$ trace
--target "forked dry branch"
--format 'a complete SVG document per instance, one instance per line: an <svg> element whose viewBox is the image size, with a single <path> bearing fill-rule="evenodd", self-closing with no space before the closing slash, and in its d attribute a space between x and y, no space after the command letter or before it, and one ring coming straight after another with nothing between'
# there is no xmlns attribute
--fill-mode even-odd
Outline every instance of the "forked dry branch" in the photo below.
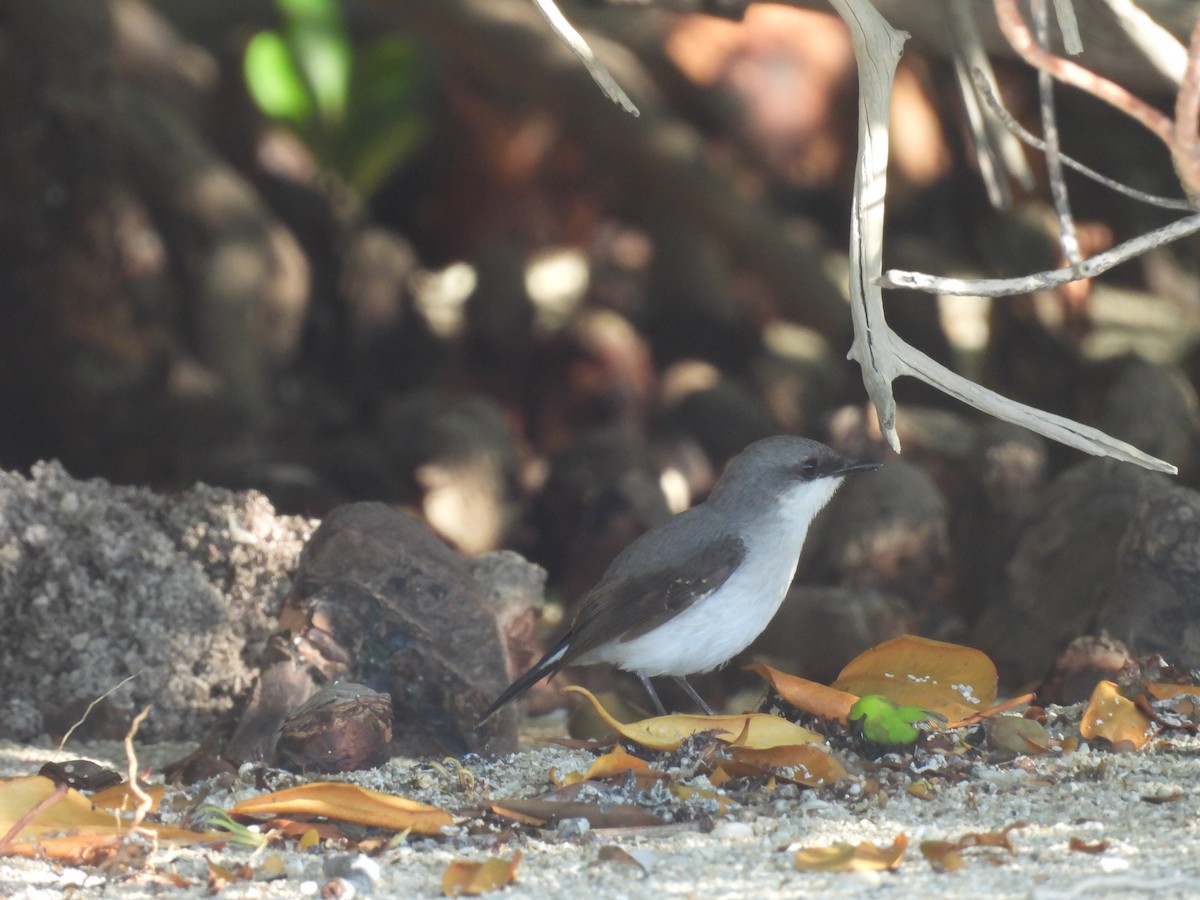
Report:
<svg viewBox="0 0 1200 900"><path fill-rule="evenodd" d="M893 29L869 0L828 0L850 30L859 74L859 141L850 238L850 296L855 337L848 356L859 363L885 439L899 452L893 381L902 376L915 377L980 410L1091 454L1111 457L1172 474L1177 468L1095 428L1008 399L956 374L898 337L886 322L882 298L883 287L906 288L938 293L1000 296L1057 287L1088 278L1147 251L1200 230L1200 214L1195 214L1087 259L1067 251L1070 267L1011 279L961 280L910 272L881 272L888 152L888 127L894 74L907 34ZM1021 16L1015 0L994 0L998 19L1017 53L1037 68L1107 100L1157 134L1170 148L1184 190L1194 207L1200 193L1200 23L1193 35L1173 121L1119 86L1049 51L1036 39ZM1054 0L1053 8L1067 51L1076 53L1080 46L1071 0ZM1148 25L1131 0L1106 0L1138 26L1142 44L1164 39ZM1072 229L1064 193L1056 204L1067 235ZM1053 125L1053 113L1047 86L1042 89L1045 124ZM1051 158L1058 159L1055 140L1047 141ZM554 0L535 0L544 13ZM1061 185L1061 173L1052 179Z"/></svg>

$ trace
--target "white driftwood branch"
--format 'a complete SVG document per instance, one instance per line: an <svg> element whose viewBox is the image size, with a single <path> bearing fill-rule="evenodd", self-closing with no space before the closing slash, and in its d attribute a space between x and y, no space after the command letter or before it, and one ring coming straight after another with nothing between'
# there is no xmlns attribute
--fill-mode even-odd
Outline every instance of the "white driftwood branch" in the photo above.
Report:
<svg viewBox="0 0 1200 900"><path fill-rule="evenodd" d="M878 280L880 287L909 289L932 293L954 295L999 297L1057 288L1074 281L1097 276L1119 264L1144 254L1150 250L1200 231L1200 214L1195 214L1119 244L1104 252L1085 259L1077 267L1068 267L1007 279L980 279L972 280L949 278L902 270L888 270Z"/></svg>
<svg viewBox="0 0 1200 900"><path fill-rule="evenodd" d="M1088 453L1120 459L1160 471L1175 472L1175 467L1095 429L1007 399L950 371L899 338L885 322L881 291L882 243L888 148L887 126L894 75L906 35L891 28L868 0L829 0L850 29L859 75L859 151L852 208L850 290L855 337L848 356L861 364L866 389L875 407L883 436L896 451L900 449L896 426L896 406L892 388L893 379L905 375L915 377L982 411ZM1195 226L1200 230L1200 215Z"/></svg>
<svg viewBox="0 0 1200 900"><path fill-rule="evenodd" d="M1104 0L1129 38L1139 49L1147 62L1177 86L1182 86L1187 66L1187 49L1175 36L1160 25L1132 0Z"/></svg>
<svg viewBox="0 0 1200 900"><path fill-rule="evenodd" d="M557 36L576 54L599 87L608 97L636 118L641 112L616 81L608 70L591 49L585 40L561 12L553 0L532 0Z"/></svg>

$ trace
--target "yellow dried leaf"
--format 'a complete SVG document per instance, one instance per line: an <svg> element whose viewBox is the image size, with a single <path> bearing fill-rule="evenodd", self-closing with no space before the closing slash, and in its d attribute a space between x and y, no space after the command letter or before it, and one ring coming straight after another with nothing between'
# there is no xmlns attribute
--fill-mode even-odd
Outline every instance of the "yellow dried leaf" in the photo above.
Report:
<svg viewBox="0 0 1200 900"><path fill-rule="evenodd" d="M492 857L482 862L454 861L449 864L443 875L442 889L445 896L475 896L498 889L515 882L517 870L522 854L518 849L510 860Z"/></svg>
<svg viewBox="0 0 1200 900"><path fill-rule="evenodd" d="M1115 745L1127 742L1135 749L1140 749L1149 741L1151 725L1150 720L1139 711L1133 702L1121 695L1119 687L1111 681L1101 681L1096 686L1084 712L1080 726L1080 733L1087 740L1102 738Z"/></svg>
<svg viewBox="0 0 1200 900"><path fill-rule="evenodd" d="M653 750L667 751L676 749L690 736L713 731L719 739L748 748L763 749L788 745L821 743L825 740L821 735L776 716L757 713L716 716L682 715L661 716L627 724L616 721L590 692L578 686L568 686L563 691L583 695L608 725L627 739Z"/></svg>
<svg viewBox="0 0 1200 900"><path fill-rule="evenodd" d="M847 722L850 709L859 698L858 696L811 680L781 672L762 663L752 663L744 668L759 675L786 701L796 708L828 720Z"/></svg>
<svg viewBox="0 0 1200 900"><path fill-rule="evenodd" d="M817 872L835 872L874 871L898 868L908 845L906 835L899 834L891 847L881 847L865 842L855 845L844 843L826 847L805 848L797 852L795 862L796 868L802 871Z"/></svg>
<svg viewBox="0 0 1200 900"><path fill-rule="evenodd" d="M228 812L232 815L311 815L393 830L412 829L416 834L437 835L442 827L453 824L453 817L445 810L405 798L371 790L347 783L329 782L316 782L252 798L237 804Z"/></svg>
<svg viewBox="0 0 1200 900"><path fill-rule="evenodd" d="M132 813L140 801L130 789L129 784L125 782L99 791L91 795L91 803L101 809ZM166 789L160 785L144 788L144 792L151 798L151 805L147 813L156 812Z"/></svg>
<svg viewBox="0 0 1200 900"><path fill-rule="evenodd" d="M885 642L863 653L845 667L832 687L861 696L880 694L900 706L918 706L944 716L951 721L965 719L992 705L995 701L998 679L995 666L986 655L975 649L910 635L905 635Z"/></svg>
<svg viewBox="0 0 1200 900"><path fill-rule="evenodd" d="M618 745L613 751L597 758L585 773L574 772L559 776L554 769L551 769L551 781L557 787L566 787L587 780L597 780L622 775L629 771L646 771L650 769L648 762L630 754Z"/></svg>

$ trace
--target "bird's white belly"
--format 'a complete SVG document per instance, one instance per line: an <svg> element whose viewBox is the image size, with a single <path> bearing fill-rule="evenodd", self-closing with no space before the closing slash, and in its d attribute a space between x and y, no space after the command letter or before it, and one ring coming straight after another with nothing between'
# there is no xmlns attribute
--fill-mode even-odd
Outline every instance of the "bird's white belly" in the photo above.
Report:
<svg viewBox="0 0 1200 900"><path fill-rule="evenodd" d="M687 675L716 668L747 647L768 625L783 601L795 571L797 552L789 565L775 552L765 552L745 560L735 573L717 590L653 631L628 641L613 640L588 654L588 662L607 661L629 671L639 671L647 675Z"/></svg>

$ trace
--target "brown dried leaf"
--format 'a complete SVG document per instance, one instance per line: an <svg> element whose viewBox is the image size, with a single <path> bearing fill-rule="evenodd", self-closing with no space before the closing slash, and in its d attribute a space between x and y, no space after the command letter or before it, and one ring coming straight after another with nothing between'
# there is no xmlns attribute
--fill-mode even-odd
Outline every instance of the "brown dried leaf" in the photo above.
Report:
<svg viewBox="0 0 1200 900"><path fill-rule="evenodd" d="M1108 850L1112 843L1108 839L1104 839L1094 842L1088 842L1081 838L1075 837L1070 837L1068 845L1069 850L1076 852L1081 852L1091 854L1099 854Z"/></svg>
<svg viewBox="0 0 1200 900"><path fill-rule="evenodd" d="M501 888L515 882L518 866L523 854L518 849L510 860L493 857L482 862L454 861L449 864L443 875L442 888L444 896L475 896Z"/></svg>
<svg viewBox="0 0 1200 900"><path fill-rule="evenodd" d="M860 697L808 679L781 672L762 663L753 663L743 668L759 675L786 701L796 708L828 720L847 722L850 709Z"/></svg>
<svg viewBox="0 0 1200 900"><path fill-rule="evenodd" d="M394 830L410 829L417 834L438 835L442 827L453 824L453 817L447 811L402 797L382 793L346 783L316 782L264 795L238 803L228 812L232 815L312 815Z"/></svg>
<svg viewBox="0 0 1200 900"><path fill-rule="evenodd" d="M593 828L657 827L665 824L649 810L637 804L603 804L575 801L514 798L505 798L496 801L503 809L540 820L551 825L568 818L585 818Z"/></svg>
<svg viewBox="0 0 1200 900"><path fill-rule="evenodd" d="M826 847L805 848L798 851L795 860L796 868L802 871L823 872L877 871L898 868L907 847L907 837L900 833L890 847L880 847L866 842L855 845L844 843Z"/></svg>

